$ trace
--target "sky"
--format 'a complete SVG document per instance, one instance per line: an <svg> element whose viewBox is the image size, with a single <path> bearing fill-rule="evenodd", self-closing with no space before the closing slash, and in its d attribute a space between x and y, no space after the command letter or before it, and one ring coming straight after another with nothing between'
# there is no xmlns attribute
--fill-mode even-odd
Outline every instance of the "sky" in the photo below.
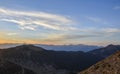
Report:
<svg viewBox="0 0 120 74"><path fill-rule="evenodd" d="M120 44L120 0L0 0L0 44L9 43L19 43L38 44L52 44L56 45L71 44L78 44L97 45L101 45L116 44Z"/></svg>

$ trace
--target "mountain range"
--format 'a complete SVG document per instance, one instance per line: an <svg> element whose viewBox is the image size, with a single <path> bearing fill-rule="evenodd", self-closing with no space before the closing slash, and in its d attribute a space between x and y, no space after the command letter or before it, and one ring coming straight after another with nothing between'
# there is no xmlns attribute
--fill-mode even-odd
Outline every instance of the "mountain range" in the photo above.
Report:
<svg viewBox="0 0 120 74"><path fill-rule="evenodd" d="M43 49L49 50L62 51L82 51L86 52L91 50L101 48L102 46L88 45L81 44L73 45L52 45L38 44L34 44L35 46L45 48ZM2 49L3 48L8 48L18 46L23 44L0 44L0 48Z"/></svg>
<svg viewBox="0 0 120 74"><path fill-rule="evenodd" d="M116 52L120 50L120 46L118 45L108 45L107 47L101 48L86 52L80 51L61 51L47 50L43 48L32 45L19 45L21 46L11 47L13 48L1 49L0 52L0 59L6 62L9 62L16 65L20 66L24 69L26 70L27 69L33 72L33 73L40 74L75 74L80 71L84 71L82 70L86 69L91 66L107 57ZM100 52L102 53L99 53Z"/></svg>

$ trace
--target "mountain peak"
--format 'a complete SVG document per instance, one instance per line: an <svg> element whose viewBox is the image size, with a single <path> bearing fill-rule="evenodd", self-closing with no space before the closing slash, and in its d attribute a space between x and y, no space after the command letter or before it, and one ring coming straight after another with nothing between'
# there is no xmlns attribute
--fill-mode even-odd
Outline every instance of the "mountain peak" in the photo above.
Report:
<svg viewBox="0 0 120 74"><path fill-rule="evenodd" d="M88 53L97 54L103 56L104 58L120 50L120 45L113 45L111 44L103 48L93 50Z"/></svg>
<svg viewBox="0 0 120 74"><path fill-rule="evenodd" d="M115 47L120 46L120 45L115 45L111 44L105 47Z"/></svg>
<svg viewBox="0 0 120 74"><path fill-rule="evenodd" d="M33 47L37 47L31 44L25 44L23 45L18 46L16 47L28 48Z"/></svg>
<svg viewBox="0 0 120 74"><path fill-rule="evenodd" d="M116 46L117 45L110 44L106 47Z"/></svg>
<svg viewBox="0 0 120 74"><path fill-rule="evenodd" d="M10 49L23 50L30 51L28 50L39 51L44 51L46 50L40 47L35 46L31 44L25 44L27 45L22 45L11 48Z"/></svg>

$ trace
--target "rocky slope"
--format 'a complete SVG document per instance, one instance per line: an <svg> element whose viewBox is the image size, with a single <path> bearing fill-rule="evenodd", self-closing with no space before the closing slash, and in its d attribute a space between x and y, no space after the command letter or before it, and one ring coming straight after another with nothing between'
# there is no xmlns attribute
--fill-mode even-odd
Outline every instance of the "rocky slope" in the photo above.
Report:
<svg viewBox="0 0 120 74"><path fill-rule="evenodd" d="M29 70L18 65L4 60L0 60L0 74L37 74L31 70Z"/></svg>
<svg viewBox="0 0 120 74"><path fill-rule="evenodd" d="M109 57L104 60L103 60L92 66L86 70L79 73L80 74L120 74L120 51L116 53Z"/></svg>

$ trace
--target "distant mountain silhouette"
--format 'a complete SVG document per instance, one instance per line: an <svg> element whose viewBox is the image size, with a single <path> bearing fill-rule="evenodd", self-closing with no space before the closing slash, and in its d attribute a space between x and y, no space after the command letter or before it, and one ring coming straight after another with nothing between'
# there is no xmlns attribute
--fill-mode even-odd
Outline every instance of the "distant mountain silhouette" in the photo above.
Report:
<svg viewBox="0 0 120 74"><path fill-rule="evenodd" d="M72 45L52 45L38 44L33 44L36 46L41 47L47 50L51 50L60 51L82 51L86 52L91 50L101 48L101 46L87 45L82 44ZM15 47L23 44L0 44L0 48L2 49L3 48L8 48Z"/></svg>
<svg viewBox="0 0 120 74"><path fill-rule="evenodd" d="M19 46L7 49L0 50L0 52L1 58L11 62L19 65L28 69L32 70L37 73L40 74L60 74L58 73L62 74L66 74L69 73L69 74L72 72L70 71L75 72L80 71L87 68L92 65L99 61L100 59L101 61L101 57L99 56L95 56L97 55L87 53L80 51L72 52L74 51L58 51L46 50L42 48L31 45L22 45L20 46Z"/></svg>
<svg viewBox="0 0 120 74"><path fill-rule="evenodd" d="M113 44L106 46L106 47L93 50L88 52L89 53L90 53L102 56L104 58L105 58L118 51L120 51L120 45L111 45Z"/></svg>
<svg viewBox="0 0 120 74"><path fill-rule="evenodd" d="M48 50L62 51L82 51L86 52L91 50L101 48L101 46L89 45L80 44L74 45L45 45L39 44L35 44L36 46L44 48Z"/></svg>
<svg viewBox="0 0 120 74"><path fill-rule="evenodd" d="M84 71L83 71L78 74L120 74L120 51L116 53L109 57L104 60L103 60L92 66ZM110 47L111 47L111 46L110 45Z"/></svg>

